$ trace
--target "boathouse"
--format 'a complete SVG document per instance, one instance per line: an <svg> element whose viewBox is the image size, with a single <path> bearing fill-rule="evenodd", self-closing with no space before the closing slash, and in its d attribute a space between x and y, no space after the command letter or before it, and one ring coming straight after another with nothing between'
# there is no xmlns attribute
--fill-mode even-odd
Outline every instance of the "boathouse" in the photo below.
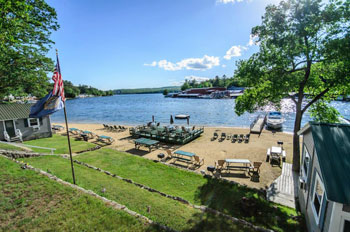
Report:
<svg viewBox="0 0 350 232"><path fill-rule="evenodd" d="M50 117L46 116L41 118L29 118L30 109L33 104L17 104L0 104L0 140L5 140L9 142L16 141L30 140L39 138L50 137L52 136Z"/></svg>
<svg viewBox="0 0 350 232"><path fill-rule="evenodd" d="M300 130L298 134L303 136L303 144L298 193L298 197L301 211L305 215L308 231L319 232L346 232L350 231L350 134L350 125L346 124L334 124L310 122L304 128Z"/></svg>

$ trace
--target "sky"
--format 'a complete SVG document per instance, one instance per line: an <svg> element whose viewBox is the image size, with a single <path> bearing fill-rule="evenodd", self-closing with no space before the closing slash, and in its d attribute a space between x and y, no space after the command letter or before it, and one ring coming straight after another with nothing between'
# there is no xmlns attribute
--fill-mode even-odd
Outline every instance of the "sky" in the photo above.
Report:
<svg viewBox="0 0 350 232"><path fill-rule="evenodd" d="M268 4L277 4L280 0L131 0L47 0L48 4L56 9L60 26L59 30L52 33L51 38L55 43L49 53L49 57L55 59L55 49L58 48L62 75L64 80L70 80L74 85L83 84L89 85L103 90L127 88L142 88L181 85L185 79L203 80L225 75L229 77L233 76L236 61L249 58L258 48L250 34L253 27L261 24L261 19Z"/></svg>

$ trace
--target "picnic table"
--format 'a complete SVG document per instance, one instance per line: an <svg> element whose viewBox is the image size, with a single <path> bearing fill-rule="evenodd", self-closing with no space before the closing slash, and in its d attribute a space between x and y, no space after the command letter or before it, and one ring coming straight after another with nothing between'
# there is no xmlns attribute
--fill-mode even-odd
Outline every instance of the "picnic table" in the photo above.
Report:
<svg viewBox="0 0 350 232"><path fill-rule="evenodd" d="M108 136L100 135L102 136L99 136L97 140L103 142L107 144L112 144L114 141L114 139Z"/></svg>
<svg viewBox="0 0 350 232"><path fill-rule="evenodd" d="M246 170L250 169L251 165L251 164L250 160L246 159L225 159L226 167L227 170L236 169L242 169Z"/></svg>
<svg viewBox="0 0 350 232"><path fill-rule="evenodd" d="M139 149L141 146L145 146L145 147L149 148L149 152L151 152L152 148L155 147L157 148L159 143L159 141L155 140L153 140L145 138L140 138L135 140L134 141L135 145L135 149Z"/></svg>
<svg viewBox="0 0 350 232"><path fill-rule="evenodd" d="M176 160L174 161L180 161L188 163L192 163L194 155L195 156L197 155L193 153L180 150L178 150L174 152L174 156L172 157Z"/></svg>

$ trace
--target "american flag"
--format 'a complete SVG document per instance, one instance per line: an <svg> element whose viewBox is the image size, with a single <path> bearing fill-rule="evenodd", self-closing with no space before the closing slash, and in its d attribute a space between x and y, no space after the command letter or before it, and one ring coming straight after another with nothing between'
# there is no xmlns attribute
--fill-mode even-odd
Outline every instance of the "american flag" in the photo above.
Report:
<svg viewBox="0 0 350 232"><path fill-rule="evenodd" d="M61 96L62 101L65 101L64 87L61 73L60 68L59 62L58 55L56 55L57 59L57 61L54 73L53 74L52 80L54 81L54 85L53 89L52 94L57 96Z"/></svg>

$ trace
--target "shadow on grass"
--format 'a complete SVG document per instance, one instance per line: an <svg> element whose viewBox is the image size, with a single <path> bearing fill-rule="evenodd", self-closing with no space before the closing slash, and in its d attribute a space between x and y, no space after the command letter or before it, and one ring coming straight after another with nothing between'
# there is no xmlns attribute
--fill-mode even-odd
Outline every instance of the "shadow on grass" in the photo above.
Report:
<svg viewBox="0 0 350 232"><path fill-rule="evenodd" d="M303 223L298 222L291 214L294 210L284 207L280 207L266 200L264 191L250 189L244 186L234 184L223 181L223 180L207 177L207 183L197 189L195 198L202 204L234 217L245 220L255 225L278 231L304 231Z"/></svg>
<svg viewBox="0 0 350 232"><path fill-rule="evenodd" d="M133 148L131 149L125 151L125 152L135 155L139 156L143 156L149 153L148 148L146 149L148 150L142 150Z"/></svg>
<svg viewBox="0 0 350 232"><path fill-rule="evenodd" d="M190 227L191 228L183 231L188 232L195 232L199 231L204 232L212 231L215 232L220 231L231 232L229 231L236 232L253 232L254 230L239 223L235 223L224 217L211 213L203 212L205 213L197 213L193 215L193 216L187 223Z"/></svg>

